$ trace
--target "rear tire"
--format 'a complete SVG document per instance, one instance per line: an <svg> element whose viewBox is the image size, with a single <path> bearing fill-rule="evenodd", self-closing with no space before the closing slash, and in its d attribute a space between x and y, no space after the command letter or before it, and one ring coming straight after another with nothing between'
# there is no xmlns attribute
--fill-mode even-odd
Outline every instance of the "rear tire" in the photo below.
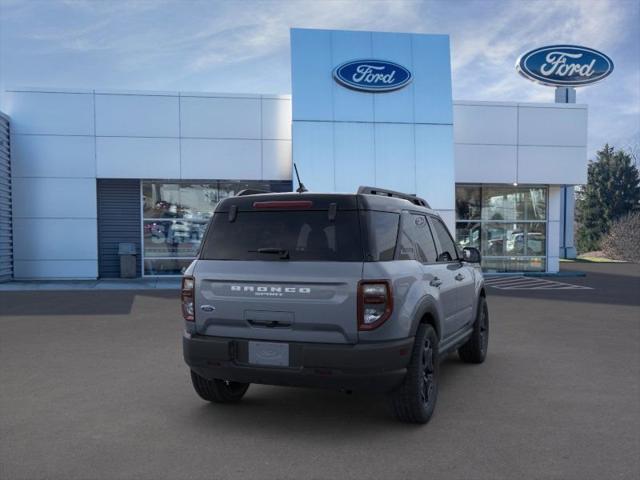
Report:
<svg viewBox="0 0 640 480"><path fill-rule="evenodd" d="M480 297L476 318L473 328L473 333L466 343L458 349L458 353L461 360L467 363L471 363L478 364L483 363L486 357L488 348L489 330L489 317L487 303L485 297Z"/></svg>
<svg viewBox="0 0 640 480"><path fill-rule="evenodd" d="M235 403L240 401L249 387L249 383L232 382L218 379L214 379L210 380L202 377L191 370L191 378L193 386L197 394L204 400L217 403Z"/></svg>
<svg viewBox="0 0 640 480"><path fill-rule="evenodd" d="M398 421L423 424L428 422L433 414L436 403L438 391L438 373L439 369L438 352L438 336L431 325L421 324L417 331L412 353L406 376L403 382L390 396L390 401L393 415Z"/></svg>

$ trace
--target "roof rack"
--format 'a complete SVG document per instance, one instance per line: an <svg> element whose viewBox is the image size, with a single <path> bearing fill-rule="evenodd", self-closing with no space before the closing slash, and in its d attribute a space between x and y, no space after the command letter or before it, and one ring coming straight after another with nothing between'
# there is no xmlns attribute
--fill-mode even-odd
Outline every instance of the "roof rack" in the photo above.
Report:
<svg viewBox="0 0 640 480"><path fill-rule="evenodd" d="M263 194L272 193L264 190L254 189L243 189L236 194L236 196L243 196L261 194Z"/></svg>
<svg viewBox="0 0 640 480"><path fill-rule="evenodd" d="M417 196L395 191L375 187L365 186L359 186L357 193L360 194L364 194L377 195L398 198L406 200L416 205L428 208L431 208L427 201Z"/></svg>

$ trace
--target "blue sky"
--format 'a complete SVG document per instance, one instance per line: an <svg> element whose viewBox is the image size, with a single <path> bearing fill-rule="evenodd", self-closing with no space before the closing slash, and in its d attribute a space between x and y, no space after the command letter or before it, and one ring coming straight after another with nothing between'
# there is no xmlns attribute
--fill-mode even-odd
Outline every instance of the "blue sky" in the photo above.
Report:
<svg viewBox="0 0 640 480"><path fill-rule="evenodd" d="M600 84L578 89L578 102L589 104L589 155L607 141L619 147L640 151L640 0L549 0L351 1L333 0L249 1L27 0L0 0L0 90L9 87L44 87L268 93L290 93L289 27L300 27L450 34L451 39L454 100L553 101L553 89L523 79L514 70L515 59L523 52L546 44L571 43L597 48L612 57L616 71Z"/></svg>

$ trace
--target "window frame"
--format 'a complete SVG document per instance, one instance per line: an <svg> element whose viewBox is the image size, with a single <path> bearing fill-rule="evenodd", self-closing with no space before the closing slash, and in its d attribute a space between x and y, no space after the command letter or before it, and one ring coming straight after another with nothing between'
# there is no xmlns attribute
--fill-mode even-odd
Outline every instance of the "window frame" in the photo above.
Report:
<svg viewBox="0 0 640 480"><path fill-rule="evenodd" d="M544 225L544 255L517 255L519 254L510 255L503 251L503 255L494 255L482 254L482 268L492 272L518 272L523 270L510 268L510 264L517 264L522 261L528 261L541 260L542 266L538 269L524 270L535 272L543 272L547 270L549 258L551 254L549 248L549 237L550 193L551 185L547 184L521 184L517 186L511 186L507 184L485 183L456 183L456 191L460 188L479 188L481 193L480 219L467 219L458 217L458 210L456 209L455 213L456 231L459 224L469 225L475 223L479 224L481 229L481 236L482 237L488 224L501 224L505 225L518 224L532 224L539 223ZM484 190L493 188L508 189L518 190L537 189L543 190L544 210L544 218L529 218L527 215L528 209L524 209L526 218L514 220L491 220L483 218L483 208ZM504 270L496 270L489 266L485 267L485 260L488 264L492 260L502 260L506 261ZM483 251L483 242L481 237L479 250ZM456 243L458 238L456 233Z"/></svg>

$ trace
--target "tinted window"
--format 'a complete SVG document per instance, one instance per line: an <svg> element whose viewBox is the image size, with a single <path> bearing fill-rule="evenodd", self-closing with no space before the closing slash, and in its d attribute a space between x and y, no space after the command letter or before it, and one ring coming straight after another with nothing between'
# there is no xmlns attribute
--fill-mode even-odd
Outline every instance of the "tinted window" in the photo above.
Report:
<svg viewBox="0 0 640 480"><path fill-rule="evenodd" d="M414 259L423 263L434 262L437 256L434 242L425 216L416 214L408 214L405 218L402 229L400 244L399 259L403 260Z"/></svg>
<svg viewBox="0 0 640 480"><path fill-rule="evenodd" d="M363 212L364 223L367 225L368 251L367 260L372 261L388 261L393 260L398 232L399 214L389 212L369 211Z"/></svg>
<svg viewBox="0 0 640 480"><path fill-rule="evenodd" d="M311 261L363 261L363 254L359 224L358 213L354 211L339 211L333 221L329 220L327 211L263 211L261 212L238 212L236 219L230 223L228 213L221 212L214 215L202 252L201 258L207 260L236 260Z"/></svg>
<svg viewBox="0 0 640 480"><path fill-rule="evenodd" d="M424 263L436 261L437 254L435 245L427 220L425 216L412 214L411 216L413 225L415 231L420 259L418 259Z"/></svg>
<svg viewBox="0 0 640 480"><path fill-rule="evenodd" d="M439 242L440 246L438 261L443 261L443 262L456 260L458 257L455 245L448 231L442 221L436 218L432 218L431 221L434 235L436 236Z"/></svg>
<svg viewBox="0 0 640 480"><path fill-rule="evenodd" d="M400 233L398 260L416 260L417 258L415 244L415 239L413 238L411 230L403 226L403 227Z"/></svg>

